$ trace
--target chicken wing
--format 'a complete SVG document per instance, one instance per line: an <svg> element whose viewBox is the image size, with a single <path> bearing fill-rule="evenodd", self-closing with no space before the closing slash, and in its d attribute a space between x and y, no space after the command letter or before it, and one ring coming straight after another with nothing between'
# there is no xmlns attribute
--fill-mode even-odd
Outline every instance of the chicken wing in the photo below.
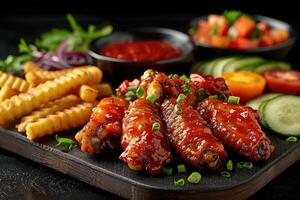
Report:
<svg viewBox="0 0 300 200"><path fill-rule="evenodd" d="M237 104L233 104L221 101L217 99L204 99L203 101L198 103L197 108L203 118L207 121L209 125L212 129L214 134L217 138L221 140L224 145L232 149L240 154L250 158L255 161L260 160L267 160L270 156L274 149L268 137L264 133L261 128L258 122L259 116L254 110L249 107L242 106Z"/></svg>
<svg viewBox="0 0 300 200"><path fill-rule="evenodd" d="M116 149L120 145L120 141L122 134L122 122L125 112L128 107L128 102L124 98L120 97L109 97L101 100L99 104L94 109L89 121L81 131L76 134L75 139L80 143L82 152L87 152L91 154L98 154L103 151Z"/></svg>
<svg viewBox="0 0 300 200"><path fill-rule="evenodd" d="M159 111L155 104L151 104L145 98L141 98L136 100L131 104L126 112L123 122L123 134L121 144L123 148L124 152L120 156L121 160L128 164L129 168L136 170L140 170L145 169L149 174L154 175L158 174L162 169L164 165L170 163L172 160L172 155L166 138L163 131L165 131L163 122L159 114Z"/></svg>
<svg viewBox="0 0 300 200"><path fill-rule="evenodd" d="M190 106L188 102L177 103L175 98L168 99L170 100L165 100L161 107L164 121L166 122L167 130L167 136L171 144L179 156L188 163L195 167L205 166L212 169L217 169L220 165L223 160L227 157L227 153L226 153L222 144L213 136L211 130L204 124L206 123L199 114L199 113Z"/></svg>

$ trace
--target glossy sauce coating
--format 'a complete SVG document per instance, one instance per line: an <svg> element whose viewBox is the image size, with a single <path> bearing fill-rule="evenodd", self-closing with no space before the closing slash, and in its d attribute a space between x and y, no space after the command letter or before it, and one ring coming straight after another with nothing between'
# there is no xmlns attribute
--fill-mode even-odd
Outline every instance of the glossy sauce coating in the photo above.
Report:
<svg viewBox="0 0 300 200"><path fill-rule="evenodd" d="M258 123L259 116L254 110L249 107L223 102L217 99L206 99L197 104L197 109L213 130L214 134L217 138L221 140L224 145L245 156L246 156L255 161L260 160L265 160L269 158L274 149L269 140L264 133Z"/></svg>
<svg viewBox="0 0 300 200"><path fill-rule="evenodd" d="M166 138L164 134L164 125L160 116L158 110L154 104L151 104L143 98L134 101L129 107L128 112L127 110L123 122L123 134L121 144L124 150L124 152L120 155L120 159L128 164L129 167L134 170L140 170L145 169L149 174L154 175L160 173L164 166L172 161L172 155ZM159 123L160 129L156 131L153 130L152 127L154 123Z"/></svg>
<svg viewBox="0 0 300 200"><path fill-rule="evenodd" d="M169 100L165 100L161 107L162 109L163 118L166 123L167 129L167 135L170 142L178 155L184 160L188 163L195 167L205 166L212 169L217 169L222 161L227 157L227 153L226 153L222 144L213 136L211 130L204 124L206 123L196 110L195 110L186 102L178 104L181 110L181 113L176 113L175 107L176 105L176 98L172 98Z"/></svg>
<svg viewBox="0 0 300 200"><path fill-rule="evenodd" d="M99 54L109 57L120 59L132 61L154 61L168 59L180 56L182 52L170 43L162 40L137 40L135 41L128 41L117 43L113 43L109 44L103 48L98 51Z"/></svg>
<svg viewBox="0 0 300 200"><path fill-rule="evenodd" d="M120 145L120 141L122 133L122 122L125 112L128 107L128 102L124 98L120 97L111 97L102 99L98 105L94 109L89 121L81 131L76 134L75 139L80 143L82 152L87 152L91 154L100 153L103 151L112 150L116 149Z"/></svg>

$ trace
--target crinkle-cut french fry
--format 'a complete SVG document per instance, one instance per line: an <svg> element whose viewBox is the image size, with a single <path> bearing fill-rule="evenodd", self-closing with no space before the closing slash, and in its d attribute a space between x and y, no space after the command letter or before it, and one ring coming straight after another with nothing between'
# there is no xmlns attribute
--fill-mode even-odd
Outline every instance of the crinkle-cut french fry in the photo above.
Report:
<svg viewBox="0 0 300 200"><path fill-rule="evenodd" d="M66 69L66 70L48 71L36 71L30 72L25 75L25 79L34 86L36 86L49 80L52 80L59 77L64 75L73 70L71 69Z"/></svg>
<svg viewBox="0 0 300 200"><path fill-rule="evenodd" d="M80 98L84 101L88 102L92 102L96 101L97 95L98 95L98 91L92 87L87 85L83 85L80 87L79 94Z"/></svg>
<svg viewBox="0 0 300 200"><path fill-rule="evenodd" d="M98 98L101 98L111 96L113 94L113 90L110 84L106 83L101 83L99 84L91 86L96 89L97 91L98 89Z"/></svg>
<svg viewBox="0 0 300 200"><path fill-rule="evenodd" d="M48 115L47 117L40 119L36 122L28 124L26 128L26 134L28 139L32 140L56 133L61 131L68 130L73 128L77 128L84 125L84 124L88 122L90 116L93 108L95 104L86 102L84 102L68 109L63 110L65 111L54 113L56 114Z"/></svg>
<svg viewBox="0 0 300 200"><path fill-rule="evenodd" d="M41 71L44 70L40 68L36 63L32 61L27 61L29 62L26 62L24 66L24 70L25 74L30 73L28 72Z"/></svg>
<svg viewBox="0 0 300 200"><path fill-rule="evenodd" d="M96 67L89 66L84 68L79 69L75 69L67 74L51 81L49 81L34 88L32 88L26 93L22 93L4 101L0 103L0 125L4 125L17 119L31 112L36 109L38 109L41 105L62 97L70 93L70 91L79 87L84 84L91 85L96 84L100 82L102 78L102 73L100 69Z"/></svg>
<svg viewBox="0 0 300 200"><path fill-rule="evenodd" d="M53 101L52 101L48 103L42 108L33 112L28 115L21 118L21 123L17 125L16 126L19 132L25 132L26 130L26 126L31 123L35 122L39 119L46 117L48 115L53 114L59 111L62 111L66 109L76 105L82 102L82 101L78 96L74 95L69 95Z"/></svg>
<svg viewBox="0 0 300 200"><path fill-rule="evenodd" d="M23 79L6 73L0 71L0 87L6 86L10 87L10 88L20 92L27 92L30 88L31 87L30 83Z"/></svg>
<svg viewBox="0 0 300 200"><path fill-rule="evenodd" d="M5 86L2 87L0 91L0 102L4 101L6 99L12 98L11 97L16 95L20 93L19 92L15 90L10 88L10 87L5 85Z"/></svg>

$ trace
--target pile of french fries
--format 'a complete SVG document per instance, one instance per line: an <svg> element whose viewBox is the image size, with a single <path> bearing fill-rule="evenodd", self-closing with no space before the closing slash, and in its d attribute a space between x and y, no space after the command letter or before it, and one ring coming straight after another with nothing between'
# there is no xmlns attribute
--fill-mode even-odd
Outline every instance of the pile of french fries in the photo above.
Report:
<svg viewBox="0 0 300 200"><path fill-rule="evenodd" d="M26 62L24 70L25 74L25 79L2 72L0 72L0 126L9 126L14 125L20 133L25 133L28 139L33 140L62 131L83 126L89 119L93 108L97 103L97 99L104 97L109 96L114 92L108 83L101 83L103 75L99 68L92 66L85 66L76 68L57 71L46 71L42 69L33 62Z"/></svg>

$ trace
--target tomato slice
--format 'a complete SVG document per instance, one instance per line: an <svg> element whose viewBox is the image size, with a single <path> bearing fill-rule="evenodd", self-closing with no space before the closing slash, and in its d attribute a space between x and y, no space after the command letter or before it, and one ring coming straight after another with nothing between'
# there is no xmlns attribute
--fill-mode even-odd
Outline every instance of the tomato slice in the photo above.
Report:
<svg viewBox="0 0 300 200"><path fill-rule="evenodd" d="M250 33L255 27L255 21L250 18L246 16L240 16L235 23L230 27L229 32L230 35L235 38L235 37L239 37L243 38L247 37Z"/></svg>
<svg viewBox="0 0 300 200"><path fill-rule="evenodd" d="M276 92L284 93L289 94L296 94L300 93L300 73L299 71L291 70L277 69L273 69L275 70L269 70L265 72L263 74L267 82L267 85L270 90Z"/></svg>
<svg viewBox="0 0 300 200"><path fill-rule="evenodd" d="M234 96L238 96L241 98L241 102L244 103L263 93L266 83L265 78L260 75L256 73L247 71L239 71L237 72L228 72L223 74L223 78L224 78L229 89Z"/></svg>

